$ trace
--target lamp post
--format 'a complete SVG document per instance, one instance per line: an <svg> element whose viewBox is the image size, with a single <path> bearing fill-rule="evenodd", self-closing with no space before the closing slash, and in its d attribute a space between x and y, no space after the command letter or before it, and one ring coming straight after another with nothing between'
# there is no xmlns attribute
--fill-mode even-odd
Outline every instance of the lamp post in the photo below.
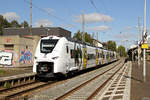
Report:
<svg viewBox="0 0 150 100"><path fill-rule="evenodd" d="M143 43L146 43L146 0L144 0L144 25L143 38ZM146 80L146 48L144 48L143 51L143 71L144 83Z"/></svg>
<svg viewBox="0 0 150 100"><path fill-rule="evenodd" d="M48 27L44 27L46 30L46 36L48 36L48 33L50 29Z"/></svg>
<svg viewBox="0 0 150 100"><path fill-rule="evenodd" d="M48 33L50 29L47 28L47 35L48 37Z"/></svg>

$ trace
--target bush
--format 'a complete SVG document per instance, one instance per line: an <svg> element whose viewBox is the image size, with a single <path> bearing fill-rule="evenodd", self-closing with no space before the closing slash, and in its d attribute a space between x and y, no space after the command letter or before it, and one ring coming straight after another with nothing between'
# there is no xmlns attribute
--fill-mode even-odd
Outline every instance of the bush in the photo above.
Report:
<svg viewBox="0 0 150 100"><path fill-rule="evenodd" d="M7 88L11 88L11 84L8 82L7 82L5 87Z"/></svg>

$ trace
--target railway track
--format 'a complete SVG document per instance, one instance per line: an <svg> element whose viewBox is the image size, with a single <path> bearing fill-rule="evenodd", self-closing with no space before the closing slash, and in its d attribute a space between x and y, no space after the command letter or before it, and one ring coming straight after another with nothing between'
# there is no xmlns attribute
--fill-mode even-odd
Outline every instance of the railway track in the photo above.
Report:
<svg viewBox="0 0 150 100"><path fill-rule="evenodd" d="M18 100L22 99L23 100L31 97L33 91L33 94L36 89L36 93L39 89L39 91L43 89L43 90L48 88L52 88L52 87L57 85L62 84L70 80L69 78L69 80L65 80L56 82L57 81L49 82L34 82L27 84L25 84L11 88L5 89L0 90L0 100L15 100L19 99ZM72 90L67 92L67 93L55 99L61 100L67 97L76 91L80 89L92 81L99 77L108 72L112 69L114 68L115 67L111 68L104 72L98 75L84 83ZM115 65L116 67L119 63L120 65L120 62Z"/></svg>
<svg viewBox="0 0 150 100"><path fill-rule="evenodd" d="M48 84L49 84L51 83L37 82L34 82L30 83L17 86L12 88L2 89L0 91L0 96L1 98L0 99L3 99L8 100L18 96L19 95L23 94L23 93L31 91L35 89L40 88ZM19 100L19 97L18 98Z"/></svg>
<svg viewBox="0 0 150 100"><path fill-rule="evenodd" d="M55 81L41 82L37 81L30 83L23 84L15 87L2 89L0 91L0 100L25 100L31 97L32 95L32 93L38 92L45 89L49 88L56 85L64 83L64 82L68 80L63 80L61 81Z"/></svg>
<svg viewBox="0 0 150 100"><path fill-rule="evenodd" d="M118 64L104 72L99 74L99 75L96 76L91 79L76 87L66 93L61 96L55 99L58 100L62 100L67 99L67 100L71 99L69 100L74 99L78 99L76 98L81 99L82 98L84 100L84 98L81 97L81 98L76 97L78 98L75 97L75 98L72 96L78 96L73 94L76 92L78 92L77 94L80 94L80 92L77 91L82 91L83 93L82 89L83 90L82 88L86 87L88 84L92 83L92 82L106 73L107 73L112 70L116 68L114 67L119 67L117 66L121 63ZM86 97L86 100L92 100L94 96L95 97L99 92L100 90L101 92L101 90L112 78L119 70L120 72L120 70L124 65L125 64L121 65L121 67L114 72L103 84L98 87L97 88L92 94L90 94L86 93L90 96ZM83 91L86 92L88 91Z"/></svg>
<svg viewBox="0 0 150 100"><path fill-rule="evenodd" d="M102 77L103 75L102 73L109 73L110 70L114 67L118 65L124 61L119 61L117 62L116 62L110 65L104 66L106 67L99 68L96 70L89 72L86 73L79 76L73 78L69 80L62 84L60 84L58 85L41 92L37 93L31 98L28 100L36 100L34 99L39 100L59 100L64 99L70 100L75 98L71 98L68 99L68 97L69 97L76 92L76 91L81 90L87 85L92 82L87 83L89 82L86 81L94 80L93 81L97 79L98 77L97 75L99 75L99 77ZM74 99L79 99L84 100L83 97L85 95L81 95L81 98L76 98ZM82 93L84 92L86 91L82 91ZM94 77L96 78L94 79L93 79ZM78 97L77 95L76 97ZM100 74L101 73L101 76ZM103 80L102 81L103 83ZM97 76L97 78L96 77Z"/></svg>

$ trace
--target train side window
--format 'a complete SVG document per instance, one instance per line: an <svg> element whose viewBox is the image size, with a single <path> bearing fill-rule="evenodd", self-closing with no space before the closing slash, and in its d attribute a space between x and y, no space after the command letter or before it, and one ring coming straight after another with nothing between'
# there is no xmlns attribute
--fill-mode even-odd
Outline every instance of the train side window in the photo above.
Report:
<svg viewBox="0 0 150 100"><path fill-rule="evenodd" d="M97 53L97 58L99 58L99 53Z"/></svg>
<svg viewBox="0 0 150 100"><path fill-rule="evenodd" d="M101 52L101 58L103 58L103 54Z"/></svg>
<svg viewBox="0 0 150 100"><path fill-rule="evenodd" d="M74 58L74 50L72 49L70 50L71 58Z"/></svg>
<svg viewBox="0 0 150 100"><path fill-rule="evenodd" d="M99 58L103 58L101 57L102 55L100 52L99 54Z"/></svg>
<svg viewBox="0 0 150 100"><path fill-rule="evenodd" d="M102 50L102 58L105 58L104 52Z"/></svg>
<svg viewBox="0 0 150 100"><path fill-rule="evenodd" d="M80 54L80 58L82 58L82 53L81 49L79 50Z"/></svg>
<svg viewBox="0 0 150 100"><path fill-rule="evenodd" d="M107 52L106 56L107 60L109 58L109 54Z"/></svg>
<svg viewBox="0 0 150 100"><path fill-rule="evenodd" d="M67 45L66 48L67 53L69 53L69 49Z"/></svg>
<svg viewBox="0 0 150 100"><path fill-rule="evenodd" d="M96 55L94 54L87 54L87 60L96 59Z"/></svg>

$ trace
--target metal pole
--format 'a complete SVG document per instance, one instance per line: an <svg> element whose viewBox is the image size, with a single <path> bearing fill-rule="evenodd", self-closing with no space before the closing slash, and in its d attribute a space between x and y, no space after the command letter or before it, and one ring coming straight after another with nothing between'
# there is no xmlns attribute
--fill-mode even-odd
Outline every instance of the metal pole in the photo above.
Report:
<svg viewBox="0 0 150 100"><path fill-rule="evenodd" d="M85 38L84 29L84 23L85 25L84 20L84 12L82 10L82 42L85 42Z"/></svg>
<svg viewBox="0 0 150 100"><path fill-rule="evenodd" d="M144 26L143 39L143 43L145 43L146 37L145 38L146 34L146 0L144 0ZM143 54L143 71L144 83L146 80L146 58L145 53L146 55L146 49L144 47Z"/></svg>
<svg viewBox="0 0 150 100"><path fill-rule="evenodd" d="M30 0L30 33L32 36L32 0Z"/></svg>
<svg viewBox="0 0 150 100"><path fill-rule="evenodd" d="M138 32L139 30L138 35L138 42L140 42L140 31L141 33L140 24L140 17L138 15ZM138 43L138 66L140 66L140 47Z"/></svg>
<svg viewBox="0 0 150 100"><path fill-rule="evenodd" d="M98 31L97 33L97 38L96 38L98 42Z"/></svg>
<svg viewBox="0 0 150 100"><path fill-rule="evenodd" d="M98 46L98 31L97 33L97 48Z"/></svg>

